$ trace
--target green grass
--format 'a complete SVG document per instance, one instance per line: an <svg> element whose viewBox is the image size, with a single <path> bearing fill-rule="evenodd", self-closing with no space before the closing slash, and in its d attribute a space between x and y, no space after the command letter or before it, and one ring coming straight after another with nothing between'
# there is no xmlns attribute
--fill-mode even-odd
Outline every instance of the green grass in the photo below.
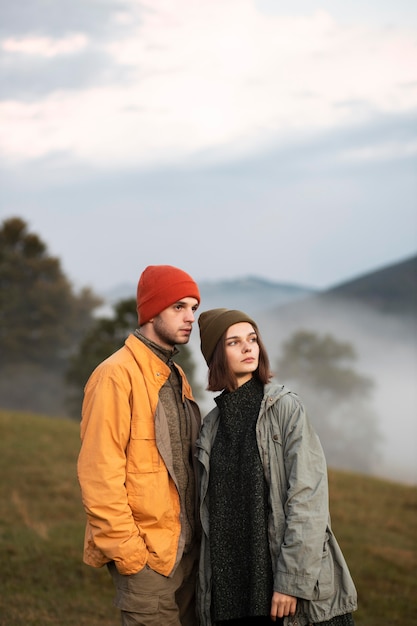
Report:
<svg viewBox="0 0 417 626"><path fill-rule="evenodd" d="M77 422L2 411L0 415L0 559L1 575L0 604L0 626L46 626L52 624L59 626L113 626L120 623L119 612L112 605L113 588L106 569L92 569L82 563L82 552L85 518L80 499L80 493L76 475L76 461L79 448L79 426Z"/></svg>
<svg viewBox="0 0 417 626"><path fill-rule="evenodd" d="M75 469L79 445L79 425L75 422L0 410L0 566L1 576L0 599L0 626L115 626L120 623L118 611L112 605L113 587L106 569L92 569L82 563L82 549L85 519ZM331 510L334 530L348 562L358 589L360 607L355 616L357 626L417 625L417 488L343 472L330 471Z"/></svg>

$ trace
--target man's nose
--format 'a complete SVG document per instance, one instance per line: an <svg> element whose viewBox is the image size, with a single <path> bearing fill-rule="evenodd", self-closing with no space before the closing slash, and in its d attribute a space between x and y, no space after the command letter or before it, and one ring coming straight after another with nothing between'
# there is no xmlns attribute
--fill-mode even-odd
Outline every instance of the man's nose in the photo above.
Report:
<svg viewBox="0 0 417 626"><path fill-rule="evenodd" d="M195 311L192 309L187 309L186 311L185 320L192 323L195 321Z"/></svg>

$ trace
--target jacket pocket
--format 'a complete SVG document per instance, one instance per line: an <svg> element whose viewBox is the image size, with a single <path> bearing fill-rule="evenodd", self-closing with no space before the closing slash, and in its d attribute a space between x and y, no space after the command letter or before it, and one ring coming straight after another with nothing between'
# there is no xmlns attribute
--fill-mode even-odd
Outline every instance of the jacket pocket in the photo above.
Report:
<svg viewBox="0 0 417 626"><path fill-rule="evenodd" d="M154 424L143 420L140 424L136 424L136 428L131 430L131 439L129 443L127 466L127 472L132 474L143 473L152 473L161 470L161 458L156 444Z"/></svg>
<svg viewBox="0 0 417 626"><path fill-rule="evenodd" d="M334 565L329 542L331 531L327 528L325 539L323 546L322 561L318 579L314 591L314 600L324 600L329 598L333 594L334 588Z"/></svg>

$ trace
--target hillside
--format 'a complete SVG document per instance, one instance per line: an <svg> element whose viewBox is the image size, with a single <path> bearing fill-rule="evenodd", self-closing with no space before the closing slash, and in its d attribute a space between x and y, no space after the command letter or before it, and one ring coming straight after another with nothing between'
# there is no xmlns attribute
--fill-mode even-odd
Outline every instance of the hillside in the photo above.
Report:
<svg viewBox="0 0 417 626"><path fill-rule="evenodd" d="M378 270L336 286L325 291L322 296L326 298L336 298L353 299L376 309L382 312L417 317L417 255L404 261Z"/></svg>
<svg viewBox="0 0 417 626"><path fill-rule="evenodd" d="M84 527L84 518L76 476L76 460L79 448L79 425L71 421L4 411L0 411L0 554L2 566L0 602L0 626L114 626L120 622L118 612L112 605L113 589L106 569L93 570L81 562ZM417 521L417 488L348 473L330 471L330 491L333 528L345 554L358 589L360 608L355 615L356 626L417 624L417 538L415 532Z"/></svg>

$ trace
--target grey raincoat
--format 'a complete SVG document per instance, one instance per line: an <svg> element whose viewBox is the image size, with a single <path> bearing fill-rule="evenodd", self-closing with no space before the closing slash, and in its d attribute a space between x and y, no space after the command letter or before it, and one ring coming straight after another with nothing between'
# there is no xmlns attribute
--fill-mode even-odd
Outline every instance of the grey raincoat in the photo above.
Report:
<svg viewBox="0 0 417 626"><path fill-rule="evenodd" d="M297 597L297 611L295 617L286 617L283 623L287 626L304 626L328 620L335 616L352 612L358 607L356 590L341 550L331 530L328 502L327 468L323 451L318 437L311 425L303 405L298 396L281 385L273 382L266 385L256 427L257 444L269 490L270 508L268 534L273 567L274 590ZM197 453L200 464L200 511L203 535L202 539L198 589L201 626L212 626L210 610L211 602L211 574L208 488L211 450L219 423L219 411L216 406L204 419L197 447Z"/></svg>

